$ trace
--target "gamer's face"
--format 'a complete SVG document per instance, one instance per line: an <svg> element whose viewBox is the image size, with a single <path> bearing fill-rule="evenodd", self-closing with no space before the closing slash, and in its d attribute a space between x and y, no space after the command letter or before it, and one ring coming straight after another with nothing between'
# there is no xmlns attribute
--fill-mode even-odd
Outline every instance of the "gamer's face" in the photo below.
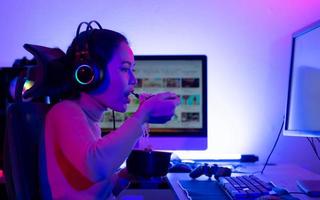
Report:
<svg viewBox="0 0 320 200"><path fill-rule="evenodd" d="M134 72L135 65L133 52L129 46L123 41L115 51L110 61L107 66L107 76L109 80L103 82L102 89L103 87L103 91L98 94L94 94L96 98L99 102L105 109L109 108L118 112L125 112L127 108L127 104L131 102L130 101L129 96L134 89L134 87L137 82Z"/></svg>

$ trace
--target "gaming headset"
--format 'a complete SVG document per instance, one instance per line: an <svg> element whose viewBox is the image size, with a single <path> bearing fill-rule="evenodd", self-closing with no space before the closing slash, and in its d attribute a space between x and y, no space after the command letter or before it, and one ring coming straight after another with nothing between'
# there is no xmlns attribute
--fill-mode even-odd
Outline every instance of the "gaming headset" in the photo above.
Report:
<svg viewBox="0 0 320 200"><path fill-rule="evenodd" d="M103 28L97 21L93 20L89 22L81 22L77 29L75 43L76 41L75 48L75 57L74 66L72 71L73 77L73 82L76 88L81 91L88 91L96 88L103 79L104 74L104 70L102 66L97 65L93 60L90 54L88 40L91 33L95 30L92 26L93 23L97 25L99 30ZM82 25L86 25L86 28L84 32L80 32ZM79 37L80 33L84 34L83 39Z"/></svg>

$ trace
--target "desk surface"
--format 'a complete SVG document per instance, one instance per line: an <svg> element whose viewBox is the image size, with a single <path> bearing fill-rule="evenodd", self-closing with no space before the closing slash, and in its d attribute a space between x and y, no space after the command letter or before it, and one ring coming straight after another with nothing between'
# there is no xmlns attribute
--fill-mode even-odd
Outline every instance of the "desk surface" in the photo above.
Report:
<svg viewBox="0 0 320 200"><path fill-rule="evenodd" d="M276 185L283 188L287 189L287 191L292 192L301 192L297 186L296 183L297 180L307 179L314 180L320 180L320 175L316 174L298 166L294 165L288 165L280 164L282 165L267 166L263 174L257 173L255 175L263 180L268 182L271 181ZM187 173L169 173L167 176L172 187L177 196L181 200L188 200L188 199L185 193L181 188L178 183L179 180L191 180ZM237 168L238 171L245 172L238 175L251 174L258 171L262 169L262 165L252 164L245 164L241 168ZM320 198L311 198L303 194L292 194L292 196L296 197L303 200L311 200L320 199ZM203 175L197 179L201 180L206 180L209 178Z"/></svg>

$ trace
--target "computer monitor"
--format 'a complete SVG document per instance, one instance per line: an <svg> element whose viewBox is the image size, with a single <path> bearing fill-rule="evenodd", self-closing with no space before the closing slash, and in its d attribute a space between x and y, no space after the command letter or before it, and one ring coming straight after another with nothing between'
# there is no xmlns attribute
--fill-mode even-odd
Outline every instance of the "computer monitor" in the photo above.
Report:
<svg viewBox="0 0 320 200"><path fill-rule="evenodd" d="M320 137L320 20L300 30L293 34L290 71L289 85L286 112L284 131L283 130L284 135L310 137Z"/></svg>
<svg viewBox="0 0 320 200"><path fill-rule="evenodd" d="M136 93L151 93L151 94L168 91L174 92L180 97L181 103L177 108L174 116L171 121L164 124L150 124L150 134L148 138L143 138L137 143L136 148L140 149L149 148L153 150L205 150L207 147L207 57L203 55L140 55L135 57L137 84L135 90ZM131 100L126 113L115 113L116 128L120 126L122 122L138 108L139 101L132 95ZM102 131L107 133L113 127L112 112L106 112L101 123Z"/></svg>
<svg viewBox="0 0 320 200"><path fill-rule="evenodd" d="M312 137L320 137L320 20L298 31L293 34L290 71L288 93L284 129L283 134L289 136ZM320 193L320 180L314 179L316 180L297 180L297 186L308 195L315 195L318 197ZM309 141L314 148L317 155L313 140L309 138Z"/></svg>

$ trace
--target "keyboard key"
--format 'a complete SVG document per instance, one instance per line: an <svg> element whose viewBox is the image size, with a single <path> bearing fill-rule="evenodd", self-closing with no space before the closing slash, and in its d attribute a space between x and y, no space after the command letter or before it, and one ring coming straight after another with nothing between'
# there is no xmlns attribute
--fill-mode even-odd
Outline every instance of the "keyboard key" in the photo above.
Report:
<svg viewBox="0 0 320 200"><path fill-rule="evenodd" d="M242 199L246 198L249 199L253 199L259 197L263 195L267 195L272 189L272 187L267 183L261 180L257 177L253 175L248 176L226 177L221 177L219 178L219 182L223 189L234 199Z"/></svg>

